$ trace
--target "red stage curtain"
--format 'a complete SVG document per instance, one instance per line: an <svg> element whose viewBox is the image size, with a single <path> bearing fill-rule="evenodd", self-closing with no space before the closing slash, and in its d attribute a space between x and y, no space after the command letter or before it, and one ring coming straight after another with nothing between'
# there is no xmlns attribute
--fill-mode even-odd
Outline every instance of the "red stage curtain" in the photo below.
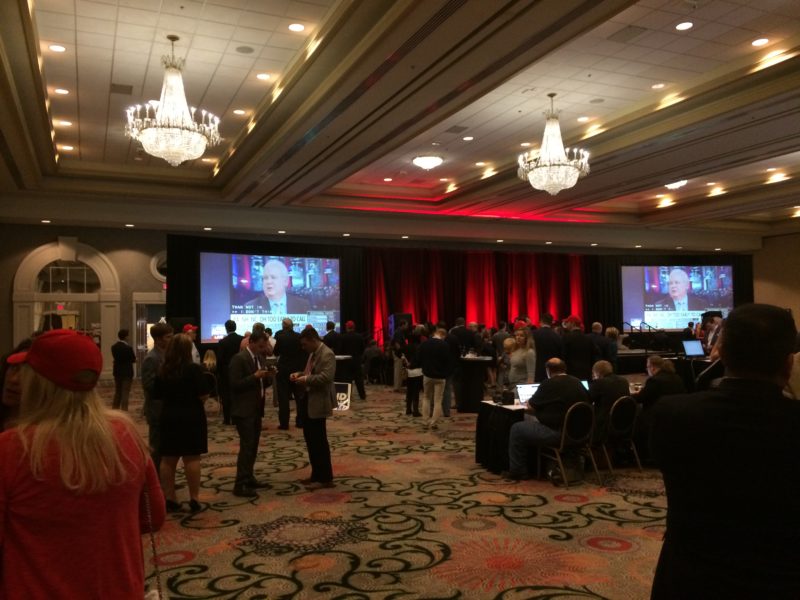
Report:
<svg viewBox="0 0 800 600"><path fill-rule="evenodd" d="M571 314L578 316L583 320L585 315L583 300L583 283L584 279L583 264L583 256L577 255L569 255L569 279L570 309Z"/></svg>
<svg viewBox="0 0 800 600"><path fill-rule="evenodd" d="M384 329L388 322L389 313L382 258L380 252L371 252L366 255L367 268L366 279L369 292L369 296L367 304L369 312L369 317L372 324L372 336L382 348L386 337Z"/></svg>
<svg viewBox="0 0 800 600"><path fill-rule="evenodd" d="M466 256L466 318L468 322L475 322L482 323L489 327L496 327L497 311L495 295L495 254L491 252L469 252Z"/></svg>
<svg viewBox="0 0 800 600"><path fill-rule="evenodd" d="M434 324L438 322L442 317L441 306L442 308L442 277L443 279L441 253L437 250L432 250L426 253L425 259L426 273L427 275L426 280L427 284L424 296L427 306L427 319Z"/></svg>

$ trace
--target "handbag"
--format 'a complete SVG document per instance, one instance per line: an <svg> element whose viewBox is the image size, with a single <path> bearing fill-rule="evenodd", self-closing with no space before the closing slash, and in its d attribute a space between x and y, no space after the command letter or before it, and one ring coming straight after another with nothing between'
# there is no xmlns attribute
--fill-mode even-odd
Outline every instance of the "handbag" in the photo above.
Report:
<svg viewBox="0 0 800 600"><path fill-rule="evenodd" d="M149 495L146 482L143 492L145 508L146 524L150 541L151 551L153 559L156 588L146 591L144 595L144 600L161 600L167 598L163 594L162 590L161 577L158 561L158 556L156 548L154 532L152 522L152 515Z"/></svg>

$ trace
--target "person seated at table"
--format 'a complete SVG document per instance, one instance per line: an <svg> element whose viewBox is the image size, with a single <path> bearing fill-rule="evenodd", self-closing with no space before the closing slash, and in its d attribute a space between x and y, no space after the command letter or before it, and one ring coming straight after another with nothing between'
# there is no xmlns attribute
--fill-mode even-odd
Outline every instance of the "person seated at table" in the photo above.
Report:
<svg viewBox="0 0 800 600"><path fill-rule="evenodd" d="M533 340L529 333L528 329L524 327L518 327L514 333L514 337L516 348L510 355L509 360L510 365L508 373L508 382L512 385L534 383L535 368L536 362L536 354L533 345Z"/></svg>
<svg viewBox="0 0 800 600"><path fill-rule="evenodd" d="M649 459L649 442L652 408L661 397L668 395L686 393L686 388L683 381L675 372L674 365L658 355L650 355L647 360L646 368L649 376L641 390L633 396L641 406L641 411L636 426L634 440L642 455L642 459Z"/></svg>
<svg viewBox="0 0 800 600"><path fill-rule="evenodd" d="M516 423L511 427L509 441L509 471L502 473L504 477L517 480L529 478L527 468L529 451L531 447L558 445L561 439L563 423L568 408L575 403L588 400L588 394L580 380L566 373L566 362L557 358L551 358L546 364L547 379L541 384L530 400L525 420Z"/></svg>
<svg viewBox="0 0 800 600"><path fill-rule="evenodd" d="M609 361L602 360L596 362L591 369L593 378L589 385L589 398L595 409L595 427L593 440L597 442L604 442L607 432L607 423L610 410L616 400L629 394L629 383L627 379L614 373L612 365Z"/></svg>

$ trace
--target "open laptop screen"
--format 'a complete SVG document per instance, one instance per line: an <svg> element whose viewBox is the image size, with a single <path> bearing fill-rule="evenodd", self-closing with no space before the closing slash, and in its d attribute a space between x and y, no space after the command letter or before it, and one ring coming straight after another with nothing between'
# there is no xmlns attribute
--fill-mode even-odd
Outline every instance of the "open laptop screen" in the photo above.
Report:
<svg viewBox="0 0 800 600"><path fill-rule="evenodd" d="M705 353L700 340L682 340L683 345L685 354L688 357L705 357Z"/></svg>
<svg viewBox="0 0 800 600"><path fill-rule="evenodd" d="M587 380L581 380L581 383L586 390L588 391L589 389L589 381Z"/></svg>
<svg viewBox="0 0 800 600"><path fill-rule="evenodd" d="M519 398L520 404L526 405L530 399L534 394L538 388L540 384L519 384L516 386L517 394Z"/></svg>

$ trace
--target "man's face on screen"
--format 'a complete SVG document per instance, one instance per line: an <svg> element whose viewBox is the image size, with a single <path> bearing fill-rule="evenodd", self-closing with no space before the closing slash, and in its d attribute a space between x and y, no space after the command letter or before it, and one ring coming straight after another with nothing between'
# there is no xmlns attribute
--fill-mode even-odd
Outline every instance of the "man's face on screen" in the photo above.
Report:
<svg viewBox="0 0 800 600"><path fill-rule="evenodd" d="M680 299L686 296L689 288L689 281L685 272L680 270L671 271L668 283L669 289L669 295L674 299Z"/></svg>
<svg viewBox="0 0 800 600"><path fill-rule="evenodd" d="M266 297L271 300L278 300L284 297L286 289L288 285L288 276L282 268L276 263L270 262L264 268L262 277L263 285L263 290Z"/></svg>

